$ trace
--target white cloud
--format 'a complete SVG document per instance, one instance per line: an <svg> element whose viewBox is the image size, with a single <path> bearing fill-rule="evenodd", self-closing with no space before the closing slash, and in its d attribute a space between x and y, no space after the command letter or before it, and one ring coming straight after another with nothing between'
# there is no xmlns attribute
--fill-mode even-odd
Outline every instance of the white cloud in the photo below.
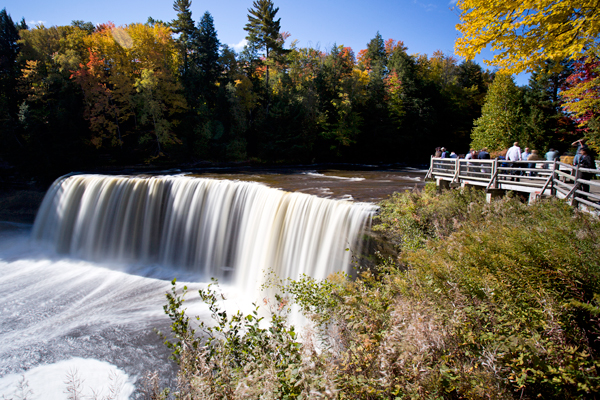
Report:
<svg viewBox="0 0 600 400"><path fill-rule="evenodd" d="M32 27L41 25L45 25L46 21L40 21L42 20L37 21L31 20L33 21L27 21L28 26Z"/></svg>
<svg viewBox="0 0 600 400"><path fill-rule="evenodd" d="M455 6L456 6L458 0L450 0L449 3L449 5L454 7Z"/></svg>
<svg viewBox="0 0 600 400"><path fill-rule="evenodd" d="M241 51L247 43L247 41L246 39L242 39L239 43L231 45L228 45L231 47L237 52Z"/></svg>
<svg viewBox="0 0 600 400"><path fill-rule="evenodd" d="M430 3L425 3L421 1L415 0L413 0L413 3L425 9L427 12L432 11L437 9L437 5Z"/></svg>

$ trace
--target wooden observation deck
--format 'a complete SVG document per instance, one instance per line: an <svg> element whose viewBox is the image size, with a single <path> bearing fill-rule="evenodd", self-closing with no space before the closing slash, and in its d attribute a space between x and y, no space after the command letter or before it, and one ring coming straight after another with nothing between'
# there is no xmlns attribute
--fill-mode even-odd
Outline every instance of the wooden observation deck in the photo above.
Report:
<svg viewBox="0 0 600 400"><path fill-rule="evenodd" d="M558 198L565 199L573 206L580 207L593 212L600 213L600 180L593 178L600 176L600 164L597 160L595 169L582 168L557 161L526 161L512 162L504 160L491 160L439 158L432 157L426 179L434 179L439 188L473 186L485 189L489 199L503 194L507 191L513 191L528 194L530 203L543 196L554 196ZM583 179L584 173L593 174L592 179Z"/></svg>

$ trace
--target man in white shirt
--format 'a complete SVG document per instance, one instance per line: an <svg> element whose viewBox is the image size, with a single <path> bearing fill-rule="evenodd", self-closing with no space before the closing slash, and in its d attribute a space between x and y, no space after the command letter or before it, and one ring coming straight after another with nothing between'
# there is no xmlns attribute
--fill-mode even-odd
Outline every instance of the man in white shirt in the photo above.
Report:
<svg viewBox="0 0 600 400"><path fill-rule="evenodd" d="M519 146L518 147L518 142L514 142L513 147L509 148L506 154L506 159L509 161L513 161L513 162L522 160L521 159L521 150Z"/></svg>
<svg viewBox="0 0 600 400"><path fill-rule="evenodd" d="M509 148L506 154L506 160L508 161L517 162L521 160L521 150L519 146L518 147L518 142L514 142L513 147ZM514 164L510 164L511 168L518 168L519 166L518 164L512 163ZM520 175L520 172L512 171L511 170L511 175ZM512 181L515 178L511 178ZM517 181L519 180L517 177Z"/></svg>

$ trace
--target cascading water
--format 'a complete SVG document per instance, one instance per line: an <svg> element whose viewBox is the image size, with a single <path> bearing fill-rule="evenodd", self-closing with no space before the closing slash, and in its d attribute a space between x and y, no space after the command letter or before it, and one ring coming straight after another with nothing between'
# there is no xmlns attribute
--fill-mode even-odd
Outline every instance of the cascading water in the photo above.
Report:
<svg viewBox="0 0 600 400"><path fill-rule="evenodd" d="M163 312L164 294L170 290L173 276L190 289L185 305L187 314L208 322L211 316L206 304L192 293L207 286L209 277L221 277L224 309L246 312L254 310L252 302L263 298L258 292L267 270L281 278L296 277L302 273L321 279L333 272L348 269L351 255L347 248L358 251L357 244L376 207L369 204L319 198L305 193L323 193L340 198L357 198L377 202L393 191L413 187L418 176L415 172L338 171L326 174L314 173L252 174L253 178L275 186L304 192L287 192L270 188L264 184L180 176L118 176L74 175L60 178L48 192L40 209L34 226L0 221L0 370L0 397L24 398L19 382L25 379L33 393L26 397L31 400L66 399L66 376L76 370L84 380L82 396L104 398L114 380L110 374L126 381L118 400L140 397L145 371L158 371L167 386L175 379L176 366L168 360L170 351L153 329L169 332L171 320ZM248 179L248 174L214 174L216 178L230 175L232 179Z"/></svg>
<svg viewBox="0 0 600 400"><path fill-rule="evenodd" d="M256 183L208 179L185 176L139 177L86 175L74 175L57 180L47 194L38 213L31 236L36 240L49 244L58 252L93 261L114 261L158 264L177 267L200 273L204 279L212 277L231 279L235 286L248 293L255 290L267 271L283 278L296 278L302 273L321 280L333 272L347 269L352 255L347 249L356 245L361 234L376 208L371 204L332 200L304 194L285 192Z"/></svg>

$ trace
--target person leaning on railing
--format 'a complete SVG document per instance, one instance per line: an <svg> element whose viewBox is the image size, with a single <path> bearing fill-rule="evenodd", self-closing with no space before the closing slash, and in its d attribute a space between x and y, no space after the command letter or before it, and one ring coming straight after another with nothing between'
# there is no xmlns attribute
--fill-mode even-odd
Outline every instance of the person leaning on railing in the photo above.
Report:
<svg viewBox="0 0 600 400"><path fill-rule="evenodd" d="M591 152L588 148L584 146L580 150L581 155L579 159L579 164L580 168L584 168L595 169L596 167L594 158ZM585 180L589 180L593 179L594 173L582 171L581 174L581 179ZM582 183L582 191L590 193L590 185Z"/></svg>
<svg viewBox="0 0 600 400"><path fill-rule="evenodd" d="M521 166L517 163L521 160L521 150L518 142L514 142L513 146L508 149L506 153L506 160L511 162L506 165L512 168L518 168ZM521 171L510 170L510 175L521 175ZM514 176L511 181L515 180ZM517 177L516 179L518 182L519 180Z"/></svg>
<svg viewBox="0 0 600 400"><path fill-rule="evenodd" d="M527 160L528 162L529 160L529 168L537 168L537 164L536 163L532 163L532 161L541 161L544 159L539 155L537 150L532 150L532 151ZM530 175L533 176L537 176L537 173L533 170Z"/></svg>

